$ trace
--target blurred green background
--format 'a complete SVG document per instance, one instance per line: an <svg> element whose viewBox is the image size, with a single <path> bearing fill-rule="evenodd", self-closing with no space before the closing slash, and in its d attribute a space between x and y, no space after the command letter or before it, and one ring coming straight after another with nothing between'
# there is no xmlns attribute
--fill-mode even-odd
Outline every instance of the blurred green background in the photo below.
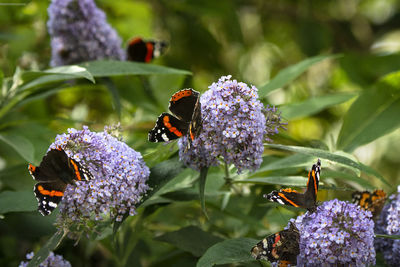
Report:
<svg viewBox="0 0 400 267"><path fill-rule="evenodd" d="M307 58L319 55L339 54L311 66L304 74L289 84L270 93L263 100L265 104L281 107L283 119L288 122L287 131L273 138L276 143L318 148L330 151L343 150L357 160L373 168L385 177L393 187L385 185L377 179L365 178L372 188L383 188L391 193L400 180L400 148L398 122L389 127L384 136L348 149L336 143L349 109L356 97L348 97L307 113L297 113L296 104L316 105L309 100L333 94L354 96L372 88L381 77L400 69L400 1L391 0L285 1L248 0L244 1L215 0L143 1L122 1L100 0L96 4L107 13L108 22L115 28L125 43L133 36L168 41L170 45L166 54L155 60L155 64L191 71L193 75L162 75L113 77L119 98L117 103L105 85L100 80L95 84L82 80L72 83L66 83L47 93L35 95L26 102L21 101L0 119L2 141L12 138L22 146L32 146L34 164L38 164L56 135L65 132L70 127L80 128L83 123L100 132L105 125L121 122L126 142L142 154L150 167L176 154L176 142L166 146L147 143L147 131L152 128L159 113L167 110L170 95L181 88L190 87L202 92L222 75L232 74L235 79L259 86L264 85L283 69ZM191 187L199 174L187 168L160 192L157 205L149 204L139 210L139 215L126 221L117 238L82 239L76 247L71 240L64 241L56 253L61 254L75 266L123 266L119 258L127 257L125 266L194 266L204 251L188 248L191 244L165 237L164 242L153 238L192 225L199 227L188 232L193 234L192 242L197 243L196 237L207 241L209 245L225 238L248 237L259 239L269 233L280 230L299 211L292 209L277 209L260 197L276 187L272 185L226 184L221 170L217 168L211 170L207 180L206 195L209 220L202 214L196 188ZM12 77L18 68L23 71L37 71L49 68L51 50L46 26L48 1L30 1L23 5L0 5L0 68L6 77ZM45 218L33 211L6 213L0 221L0 266L14 266L24 259L25 254L40 247L56 229L52 225L54 215ZM26 169L26 161L8 141L0 142L0 191L30 191L34 183ZM271 176L296 174L304 177L315 157L303 157L301 163L288 168L268 169L258 174ZM324 184L343 188L364 189L363 184L358 180L334 179L333 174ZM319 197L321 201L334 198L350 199L351 192L344 190L321 190ZM265 152L264 164L282 160L287 154L268 148ZM147 95L144 86L150 86L155 93L154 97ZM323 167L335 169L335 165L323 160ZM245 266L262 266L256 262L246 262ZM247 173L234 179L246 179ZM116 249L115 242L125 245ZM11 4L23 1L6 1Z"/></svg>

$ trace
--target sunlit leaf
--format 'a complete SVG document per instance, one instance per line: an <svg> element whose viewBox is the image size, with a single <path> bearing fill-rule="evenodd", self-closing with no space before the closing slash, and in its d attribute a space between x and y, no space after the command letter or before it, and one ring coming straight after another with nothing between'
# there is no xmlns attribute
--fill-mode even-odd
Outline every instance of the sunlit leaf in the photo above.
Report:
<svg viewBox="0 0 400 267"><path fill-rule="evenodd" d="M338 148L350 152L360 146L368 143L399 128L400 124L400 72L395 72L384 77L374 88L364 91L352 105L346 115L344 119L343 125L338 138L337 145Z"/></svg>
<svg viewBox="0 0 400 267"><path fill-rule="evenodd" d="M309 99L302 102L296 103L292 103L281 106L279 109L282 113L281 112L282 117L288 120L292 120L312 115L325 109L332 106L343 103L350 100L358 94L354 93L338 93L340 94L335 94L313 97Z"/></svg>
<svg viewBox="0 0 400 267"><path fill-rule="evenodd" d="M263 97L267 95L274 90L280 88L284 86L295 79L303 73L310 67L314 64L318 62L322 61L326 59L330 59L339 57L341 55L322 55L308 58L294 65L288 67L282 70L271 80L267 83L259 87L259 95Z"/></svg>
<svg viewBox="0 0 400 267"><path fill-rule="evenodd" d="M327 151L313 148L296 146L289 146L274 144L267 144L266 146L270 148L279 149L299 153L306 154L325 159L345 165L350 167L355 168L368 174L376 177L388 186L391 186L385 179L384 177L373 169L361 163L355 161L347 157Z"/></svg>

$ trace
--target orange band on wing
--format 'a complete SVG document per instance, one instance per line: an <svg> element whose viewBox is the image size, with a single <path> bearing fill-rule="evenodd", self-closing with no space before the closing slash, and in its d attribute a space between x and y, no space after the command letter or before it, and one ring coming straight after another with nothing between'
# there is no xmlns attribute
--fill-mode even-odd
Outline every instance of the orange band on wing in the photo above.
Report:
<svg viewBox="0 0 400 267"><path fill-rule="evenodd" d="M176 136L180 137L184 136L183 135L177 128L172 126L169 122L169 116L164 116L163 119L163 123L166 128L171 132L175 134Z"/></svg>
<svg viewBox="0 0 400 267"><path fill-rule="evenodd" d="M152 60L153 56L154 45L152 43L148 42L146 43L147 53L145 57L145 62L150 62Z"/></svg>
<svg viewBox="0 0 400 267"><path fill-rule="evenodd" d="M70 163L71 163L74 169L76 177L79 181L81 181L81 177L78 166L72 159L70 159Z"/></svg>
<svg viewBox="0 0 400 267"><path fill-rule="evenodd" d="M63 196L63 192L59 191L53 190L50 191L43 188L43 186L39 185L37 188L39 192L43 195L44 195L52 197L54 196L61 197Z"/></svg>
<svg viewBox="0 0 400 267"><path fill-rule="evenodd" d="M294 203L294 202L290 200L282 193L278 193L278 195L289 203L293 206L295 207L299 207L300 206Z"/></svg>
<svg viewBox="0 0 400 267"><path fill-rule="evenodd" d="M182 90L176 93L172 96L170 101L174 101L173 102L177 101L182 98L185 97L187 97L193 94L192 90L188 89L185 90Z"/></svg>

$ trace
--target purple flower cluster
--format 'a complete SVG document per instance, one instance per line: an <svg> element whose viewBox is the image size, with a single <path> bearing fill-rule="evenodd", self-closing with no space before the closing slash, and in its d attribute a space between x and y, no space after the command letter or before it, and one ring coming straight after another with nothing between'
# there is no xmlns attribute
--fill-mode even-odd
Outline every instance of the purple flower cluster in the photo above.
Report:
<svg viewBox="0 0 400 267"><path fill-rule="evenodd" d="M62 257L61 255L57 255L52 252L50 252L49 256L38 266L41 267L71 267L71 264ZM35 254L32 252L26 255L27 260L31 260ZM26 262L22 261L19 265L19 267L25 267L27 266L29 262Z"/></svg>
<svg viewBox="0 0 400 267"><path fill-rule="evenodd" d="M364 266L370 264L375 264L374 233L374 224L371 213L362 209L357 205L347 202L336 200L326 201L320 206L318 206L316 212L312 213L307 212L306 214L300 216L294 221L300 232L300 253L297 259L297 266L336 266L340 265L347 266Z"/></svg>
<svg viewBox="0 0 400 267"><path fill-rule="evenodd" d="M47 24L49 33L51 37L52 57L50 64L52 66L59 66L80 63L86 61L101 59L112 59L123 60L125 57L125 52L121 47L121 40L116 32L106 21L106 16L104 12L97 7L93 0L53 0L48 8L49 20Z"/></svg>
<svg viewBox="0 0 400 267"><path fill-rule="evenodd" d="M388 235L392 234L399 235L400 231L395 232L396 227L398 227L398 222L400 219L399 214L400 200L400 185L398 188L398 193L390 196L391 202L386 204L383 208L377 221L375 225L375 233ZM388 265L393 266L398 266L400 259L400 240L396 240L384 238L375 238L375 247L376 251L382 253L385 261ZM397 218L395 217L397 213Z"/></svg>
<svg viewBox="0 0 400 267"><path fill-rule="evenodd" d="M116 129L105 127L104 132L91 132L85 125L82 130L69 129L67 134L58 135L55 141L50 147L50 149L61 146L65 150L68 155L90 171L94 178L89 181L76 182L76 186L68 186L66 190L60 206L60 215L57 221L58 227L63 227L83 225L91 220L102 220L116 217L117 221L122 219L122 214L135 215L135 205L140 202L142 197L149 188L146 182L149 176L149 169L145 164L140 153L137 152L115 137L110 134Z"/></svg>
<svg viewBox="0 0 400 267"><path fill-rule="evenodd" d="M262 154L264 150L263 141L268 140L268 136L277 133L280 126L280 117L276 112L276 108L264 108L263 104L258 100L257 88L235 80L231 80L231 76L222 76L217 83L213 83L205 93L200 98L202 118L202 129L200 134L192 142L190 149L187 149L188 145L188 137L181 138L179 142L180 150L179 152L181 160L187 165L197 170L206 167L217 164L219 158L223 158L226 164L235 164L239 174L243 169L255 170L259 167L262 161Z"/></svg>
<svg viewBox="0 0 400 267"><path fill-rule="evenodd" d="M390 201L391 199L390 205L388 209L387 220L387 230L388 234L399 234L400 232L400 186L398 186L398 193L391 196Z"/></svg>

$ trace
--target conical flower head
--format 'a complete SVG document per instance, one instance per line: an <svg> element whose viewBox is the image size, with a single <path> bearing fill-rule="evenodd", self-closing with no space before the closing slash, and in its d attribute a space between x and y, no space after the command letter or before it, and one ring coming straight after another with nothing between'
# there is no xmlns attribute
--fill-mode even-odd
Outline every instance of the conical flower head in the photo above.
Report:
<svg viewBox="0 0 400 267"><path fill-rule="evenodd" d="M199 135L193 141L188 149L188 137L181 138L179 142L180 148L179 154L181 159L189 166L197 170L206 167L217 164L219 158L224 160L228 164L234 164L239 173L244 169L253 170L258 169L262 161L262 154L264 150L263 141L268 140L268 136L277 133L278 129L281 125L280 121L280 117L276 112L276 108L264 108L263 104L258 100L258 89L254 86L249 87L246 83L231 80L231 75L221 77L218 82L212 84L206 92L200 98L202 118L202 129Z"/></svg>
<svg viewBox="0 0 400 267"><path fill-rule="evenodd" d="M48 9L49 19L47 23L49 33L51 38L52 56L50 66L57 66L73 64L94 60L105 59L112 59L123 60L125 57L125 53L121 46L121 39L113 28L107 23L105 13L97 7L93 0L53 0Z"/></svg>
<svg viewBox="0 0 400 267"><path fill-rule="evenodd" d="M135 207L141 200L143 196L149 188L146 182L149 176L149 170L142 158L141 154L131 148L114 136L110 134L114 129L106 127L103 132L91 132L86 126L81 130L69 129L67 134L58 135L55 141L50 147L50 149L61 147L67 154L71 158L78 162L89 170L93 177L91 181L78 181L73 185L68 185L63 196L60 207L60 214L57 220L58 227L84 227L91 221L95 221L116 218L117 221L122 219L123 214L135 215Z"/></svg>
<svg viewBox="0 0 400 267"><path fill-rule="evenodd" d="M325 202L319 206L314 213L307 213L298 217L295 221L295 223L300 232L300 253L297 259L298 266L363 266L375 264L374 233L374 224L371 212L362 209L357 205L347 202L341 201L335 200Z"/></svg>

